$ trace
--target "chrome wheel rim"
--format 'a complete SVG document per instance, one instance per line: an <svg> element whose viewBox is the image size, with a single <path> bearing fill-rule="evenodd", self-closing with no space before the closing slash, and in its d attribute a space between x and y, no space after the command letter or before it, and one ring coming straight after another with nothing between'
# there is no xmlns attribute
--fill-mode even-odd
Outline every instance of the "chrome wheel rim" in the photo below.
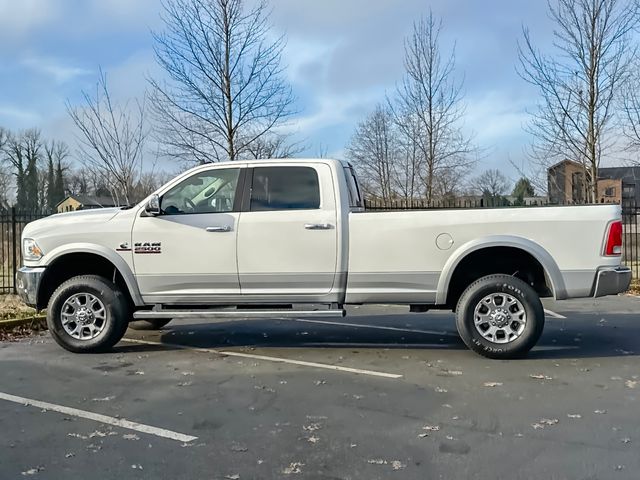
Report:
<svg viewBox="0 0 640 480"><path fill-rule="evenodd" d="M474 324L476 329L481 336L492 343L505 344L512 342L521 336L525 329L527 320L526 312L522 303L516 298L511 295L503 293L493 293L484 297L476 306L474 310Z"/></svg>
<svg viewBox="0 0 640 480"><path fill-rule="evenodd" d="M102 301L94 295L87 293L80 293L70 296L64 303L61 310L62 325L67 334L76 339L85 341L96 338L104 329L106 325L106 310Z"/></svg>

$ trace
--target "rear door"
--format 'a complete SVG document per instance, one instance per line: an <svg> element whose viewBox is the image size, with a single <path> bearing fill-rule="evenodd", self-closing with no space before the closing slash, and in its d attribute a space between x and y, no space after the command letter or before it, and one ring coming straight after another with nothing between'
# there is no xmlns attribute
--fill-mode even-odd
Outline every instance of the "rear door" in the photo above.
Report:
<svg viewBox="0 0 640 480"><path fill-rule="evenodd" d="M255 166L247 173L247 187L238 229L238 270L242 295L321 295L329 293L333 287L337 262L337 216L331 169L328 165L319 163L304 165Z"/></svg>

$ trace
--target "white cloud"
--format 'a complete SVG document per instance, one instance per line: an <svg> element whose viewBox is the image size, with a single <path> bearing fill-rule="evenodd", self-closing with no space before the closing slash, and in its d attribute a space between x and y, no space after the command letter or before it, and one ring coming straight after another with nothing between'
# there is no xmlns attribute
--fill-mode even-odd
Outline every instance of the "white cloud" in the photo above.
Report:
<svg viewBox="0 0 640 480"><path fill-rule="evenodd" d="M42 120L41 116L37 113L26 109L8 105L0 105L0 124L12 125L16 125L21 128L30 127L38 123Z"/></svg>
<svg viewBox="0 0 640 480"><path fill-rule="evenodd" d="M58 59L52 58L33 56L27 56L21 60L20 64L36 72L53 78L56 83L65 83L79 76L92 75L93 71L85 68L69 65Z"/></svg>
<svg viewBox="0 0 640 480"><path fill-rule="evenodd" d="M24 35L29 33L33 30L55 19L58 15L54 7L56 3L49 0L0 0L0 37L16 35Z"/></svg>

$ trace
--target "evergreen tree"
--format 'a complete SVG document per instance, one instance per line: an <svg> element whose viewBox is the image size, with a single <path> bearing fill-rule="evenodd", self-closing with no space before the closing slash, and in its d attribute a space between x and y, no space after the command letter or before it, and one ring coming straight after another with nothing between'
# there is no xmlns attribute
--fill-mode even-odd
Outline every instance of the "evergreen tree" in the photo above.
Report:
<svg viewBox="0 0 640 480"><path fill-rule="evenodd" d="M62 161L59 157L57 164L54 183L55 187L54 189L55 193L56 204L63 200L66 196L65 191L63 171L62 165Z"/></svg>
<svg viewBox="0 0 640 480"><path fill-rule="evenodd" d="M517 182L511 195L517 198L514 202L515 205L524 205L524 197L531 197L535 195L534 189L530 181L526 177L522 177Z"/></svg>
<svg viewBox="0 0 640 480"><path fill-rule="evenodd" d="M57 200L55 180L55 173L53 159L50 155L48 159L47 185L47 189L46 206L47 210L52 212L59 200Z"/></svg>
<svg viewBox="0 0 640 480"><path fill-rule="evenodd" d="M37 162L38 158L35 152L30 152L27 162L24 178L24 188L26 197L25 200L25 210L29 212L35 212L41 209L38 200L38 179Z"/></svg>

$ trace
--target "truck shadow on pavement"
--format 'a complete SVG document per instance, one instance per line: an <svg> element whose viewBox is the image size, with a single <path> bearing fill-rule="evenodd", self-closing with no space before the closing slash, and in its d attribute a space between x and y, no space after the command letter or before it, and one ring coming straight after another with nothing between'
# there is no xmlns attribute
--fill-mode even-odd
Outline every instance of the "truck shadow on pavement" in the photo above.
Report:
<svg viewBox="0 0 640 480"><path fill-rule="evenodd" d="M419 322L412 320L408 327L401 321L392 324L388 322L381 323L385 316L358 317L359 327L312 322L306 323L288 320L239 320L210 323L171 323L161 331L145 335L145 339L167 345L159 348L170 348L177 346L188 348L226 349L230 348L247 347L263 349L278 348L348 349L467 350L455 329L453 321ZM528 354L527 359L543 359L621 357L640 354L640 326L625 322L624 328L580 322L567 321L563 322L548 322L544 332L536 347ZM130 351L142 346L119 344L118 351ZM137 333L129 331L128 338L138 338ZM144 346L154 350L154 345Z"/></svg>

